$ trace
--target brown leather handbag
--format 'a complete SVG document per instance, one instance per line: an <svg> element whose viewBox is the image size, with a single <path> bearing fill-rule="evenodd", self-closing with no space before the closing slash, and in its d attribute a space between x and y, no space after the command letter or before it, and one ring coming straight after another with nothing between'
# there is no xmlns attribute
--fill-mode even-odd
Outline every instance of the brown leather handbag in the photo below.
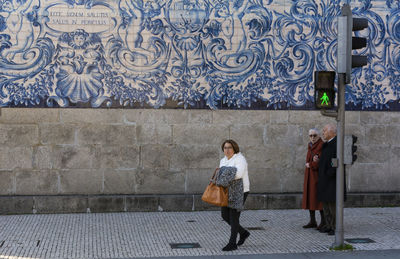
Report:
<svg viewBox="0 0 400 259"><path fill-rule="evenodd" d="M216 169L212 178L210 182L206 188L202 196L202 200L207 203L218 206L223 207L229 206L228 205L228 192L227 188L220 186L215 185L212 180L215 180L216 173L218 169Z"/></svg>

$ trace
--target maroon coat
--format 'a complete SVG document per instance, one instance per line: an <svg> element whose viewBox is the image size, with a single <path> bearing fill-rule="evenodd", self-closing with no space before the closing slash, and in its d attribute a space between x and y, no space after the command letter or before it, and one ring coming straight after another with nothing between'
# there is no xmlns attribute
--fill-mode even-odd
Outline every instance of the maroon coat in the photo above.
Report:
<svg viewBox="0 0 400 259"><path fill-rule="evenodd" d="M320 138L316 143L312 144L311 141L308 146L308 150L306 158L306 163L310 163L310 168L305 167L304 182L303 191L302 208L310 210L322 210L322 203L317 200L317 193L318 171L318 162L313 162L313 156L317 154L320 158L322 147L324 142Z"/></svg>

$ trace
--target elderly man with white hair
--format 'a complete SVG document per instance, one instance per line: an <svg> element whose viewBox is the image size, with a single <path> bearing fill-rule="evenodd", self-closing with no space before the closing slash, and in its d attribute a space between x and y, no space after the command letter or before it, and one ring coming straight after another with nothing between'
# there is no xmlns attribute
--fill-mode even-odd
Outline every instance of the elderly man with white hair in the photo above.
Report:
<svg viewBox="0 0 400 259"><path fill-rule="evenodd" d="M333 167L332 160L333 158L337 158L337 144L336 136L337 132L335 124L328 124L323 127L322 136L325 142L323 145L319 163L318 175L317 194L317 199L323 203L323 209L325 216L326 225L320 229L320 232L325 232L329 235L334 235L335 231L336 213L336 169L337 168Z"/></svg>

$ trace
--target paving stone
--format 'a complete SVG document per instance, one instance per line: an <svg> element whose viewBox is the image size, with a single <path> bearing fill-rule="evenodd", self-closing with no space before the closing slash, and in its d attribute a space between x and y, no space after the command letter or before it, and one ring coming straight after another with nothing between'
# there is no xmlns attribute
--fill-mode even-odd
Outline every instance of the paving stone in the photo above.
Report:
<svg viewBox="0 0 400 259"><path fill-rule="evenodd" d="M14 215L0 216L0 254L5 258L123 258L180 256L181 257L201 256L208 257L223 255L253 255L314 252L329 252L329 247L333 244L335 237L320 233L314 229L303 229L302 225L308 221L308 212L304 210L244 210L241 215L241 226L250 229L250 236L238 250L227 253L220 250L228 242L230 231L229 225L222 221L219 208L213 207L215 211L187 212L149 212L54 214L30 215ZM375 250L400 249L400 224L400 207L393 208L344 208L344 220L345 239L354 238L370 238L376 242L365 244L352 244L356 250ZM199 243L200 248L186 249L172 249L169 243ZM317 212L317 221L321 220ZM143 197L146 201L151 196Z"/></svg>

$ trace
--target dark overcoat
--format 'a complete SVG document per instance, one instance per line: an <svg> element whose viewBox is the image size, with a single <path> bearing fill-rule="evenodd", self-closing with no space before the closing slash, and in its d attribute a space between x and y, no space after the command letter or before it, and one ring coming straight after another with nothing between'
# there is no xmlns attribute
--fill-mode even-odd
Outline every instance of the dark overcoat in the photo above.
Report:
<svg viewBox="0 0 400 259"><path fill-rule="evenodd" d="M336 136L329 142L325 142L322 147L322 150L319 162L318 176L317 191L317 197L318 201L323 202L336 202L336 168L332 167L332 158L337 158L337 145Z"/></svg>
<svg viewBox="0 0 400 259"><path fill-rule="evenodd" d="M314 162L312 158L316 155L321 156L322 147L324 142L319 138L318 141L313 144L310 142L308 145L308 150L306 158L306 163L309 163L310 168L305 168L304 178L303 191L302 208L310 210L322 210L322 203L317 200L317 190L318 174L319 162Z"/></svg>

